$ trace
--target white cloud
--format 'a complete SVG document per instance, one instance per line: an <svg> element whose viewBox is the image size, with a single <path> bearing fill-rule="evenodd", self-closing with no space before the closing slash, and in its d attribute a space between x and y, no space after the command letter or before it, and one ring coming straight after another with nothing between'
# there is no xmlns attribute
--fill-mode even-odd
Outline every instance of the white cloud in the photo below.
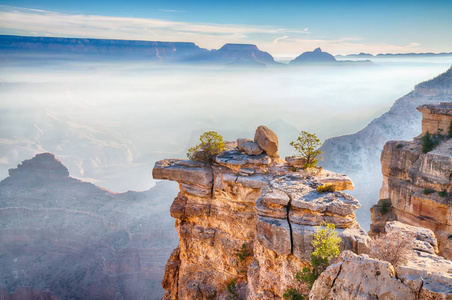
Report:
<svg viewBox="0 0 452 300"><path fill-rule="evenodd" d="M273 43L277 43L281 40L286 39L289 37L287 36L283 36L279 37L275 39L274 39Z"/></svg>
<svg viewBox="0 0 452 300"><path fill-rule="evenodd" d="M226 43L255 43L262 50L269 52L276 57L295 57L305 51L311 51L317 47L334 54L344 54L364 52L375 53L424 51L420 44L414 42L408 45L395 45L380 43L364 42L360 37L346 37L331 39L312 34L309 28L298 30L273 26L267 26L211 24L169 21L160 19L153 19L91 15L71 15L41 10L22 8L0 5L0 34L71 37L164 41L194 42L200 46L208 49L219 48ZM310 39L304 38L309 35Z"/></svg>
<svg viewBox="0 0 452 300"><path fill-rule="evenodd" d="M17 32L17 34L29 34L47 36L79 37L96 38L126 39L170 41L193 41L205 47L212 48L220 46L227 42L243 42L249 35L256 34L273 35L284 30L280 28L275 28L268 26L232 25L214 24L205 24L169 21L157 19L114 17L94 15L70 15L52 12L5 6L0 6L0 32Z"/></svg>

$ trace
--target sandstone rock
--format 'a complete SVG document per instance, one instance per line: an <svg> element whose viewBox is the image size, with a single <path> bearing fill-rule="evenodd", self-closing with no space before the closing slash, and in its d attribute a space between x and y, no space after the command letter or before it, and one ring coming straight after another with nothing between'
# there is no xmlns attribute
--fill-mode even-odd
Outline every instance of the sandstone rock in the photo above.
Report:
<svg viewBox="0 0 452 300"><path fill-rule="evenodd" d="M385 232L389 234L395 234L399 236L404 235L413 235L414 239L412 247L415 250L421 251L429 253L434 254L438 251L438 245L437 240L432 230L420 227L411 226L397 221L392 221L387 223L386 224Z"/></svg>
<svg viewBox="0 0 452 300"><path fill-rule="evenodd" d="M176 181L208 187L212 187L212 172L211 168L206 166L200 162L187 160L173 159L168 160L157 161L153 169L153 179L164 179Z"/></svg>
<svg viewBox="0 0 452 300"><path fill-rule="evenodd" d="M452 262L437 255L419 251L415 251L408 261L408 263L402 266L398 266L396 269L398 278L402 280L402 282L411 288L416 294L419 299L452 299Z"/></svg>
<svg viewBox="0 0 452 300"><path fill-rule="evenodd" d="M287 156L289 157L285 157L285 161L291 166L302 168L305 164L306 162L306 158L299 156Z"/></svg>
<svg viewBox="0 0 452 300"><path fill-rule="evenodd" d="M297 284L296 273L306 266L313 250L311 244L313 234L319 225L324 221L336 223L343 241L341 248L364 252L367 237L354 220L354 210L360 206L357 200L340 192L330 193L318 193L315 189L325 183L321 181L337 182L341 189L352 184L349 178L343 175L326 171L318 172L292 171L287 163L266 154L251 156L236 150L227 150L217 156L211 167L207 168L202 164L181 161L167 160L157 163L153 174L159 178L165 178L178 181L181 190L171 206L171 215L175 217L180 240L180 262L177 279L175 279L175 270L168 268L166 277L177 281L177 286L170 280L166 279L164 286L168 289L167 295L177 295L177 299L224 299L228 298L226 286L232 279L236 280L237 291L250 299L281 299L286 289ZM212 189L207 183L211 177L213 184ZM170 257L169 264L177 266ZM247 251L242 252L244 244Z"/></svg>
<svg viewBox="0 0 452 300"><path fill-rule="evenodd" d="M260 243L266 248L274 251L279 254L284 255L288 255L292 252L291 245L291 232L289 224L287 219L280 219L270 218L258 216L256 225L257 231L257 238Z"/></svg>
<svg viewBox="0 0 452 300"><path fill-rule="evenodd" d="M416 295L414 291L398 279L394 270L391 264L371 258L364 254L357 255L349 251L343 251L340 256L337 263L328 267L315 282L309 296L310 299L415 299Z"/></svg>
<svg viewBox="0 0 452 300"><path fill-rule="evenodd" d="M244 151L245 152L249 155L259 155L263 153L263 151L256 142L253 141L249 139L237 139L237 146L240 151Z"/></svg>
<svg viewBox="0 0 452 300"><path fill-rule="evenodd" d="M271 163L271 159L268 155L264 154L257 155L253 156L248 155L238 151L233 150L231 151L225 151L221 153L217 156L215 160L217 164L228 166L240 166L249 164L256 165L267 165Z"/></svg>
<svg viewBox="0 0 452 300"><path fill-rule="evenodd" d="M173 299L177 298L177 288L179 273L179 268L181 263L180 258L180 250L179 246L174 249L165 267L165 272L164 277L162 281L162 286L167 292L162 299Z"/></svg>
<svg viewBox="0 0 452 300"><path fill-rule="evenodd" d="M433 231L438 241L438 251L435 245L428 246L424 241L417 241L419 249L430 252L437 252L447 258L452 259L452 215L452 203L450 199L452 191L452 139L443 138L433 150L427 153L422 153L422 144L418 137L411 142L405 141L390 141L385 144L381 157L383 183L380 193L380 199L390 203L391 211L389 215L383 216L379 211L383 202L371 209L372 214L371 235L375 235L384 232L384 226L386 222L396 220L410 225L423 227ZM444 133L450 124L452 116L452 103L444 103L437 105L423 105L418 108L423 114L423 133L429 132L435 133L441 128Z"/></svg>
<svg viewBox="0 0 452 300"><path fill-rule="evenodd" d="M353 183L350 178L346 175L337 173L322 169L319 173L315 176L318 181L325 185L325 184L334 185L336 191L349 190L354 190L354 186Z"/></svg>
<svg viewBox="0 0 452 300"><path fill-rule="evenodd" d="M271 156L275 154L278 150L278 139L275 133L265 126L262 125L257 128L255 134L254 140L259 146L262 149L269 155Z"/></svg>
<svg viewBox="0 0 452 300"><path fill-rule="evenodd" d="M290 200L289 196L285 192L278 190L273 189L266 187L261 190L261 195L256 204L256 208L258 215L262 216L283 219L287 219L288 215L288 210L287 206Z"/></svg>
<svg viewBox="0 0 452 300"><path fill-rule="evenodd" d="M438 104L421 105L417 109L423 114L422 125L422 133L430 132L431 133L437 133L440 128L443 133L447 133L449 126L452 121L452 102L442 102Z"/></svg>

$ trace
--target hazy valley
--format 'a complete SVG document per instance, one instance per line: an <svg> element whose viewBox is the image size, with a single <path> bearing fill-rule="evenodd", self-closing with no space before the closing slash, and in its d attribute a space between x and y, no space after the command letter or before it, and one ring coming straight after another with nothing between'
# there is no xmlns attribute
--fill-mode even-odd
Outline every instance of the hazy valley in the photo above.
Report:
<svg viewBox="0 0 452 300"><path fill-rule="evenodd" d="M118 46L105 41L90 48L83 43L54 49L28 49L21 44L14 46L24 50L19 52L3 47L0 53L0 169L1 253L0 288L13 292L16 288L26 286L64 298L156 299L164 293L160 285L166 261L179 240L169 213L171 202L178 192L178 185L156 182L152 177L152 169L156 161L168 158L186 158L187 149L197 143L202 131L217 130L227 141L240 137L253 137L256 126L267 125L279 136L279 151L281 158L294 153L289 144L303 130L315 133L324 141L324 168L350 175L355 185L354 195L363 206L357 211L357 220L366 231L370 222L369 208L377 202L382 179L379 159L384 143L391 139L411 139L421 132L421 115L415 108L420 104L452 100L451 55L374 56L336 57L338 65L306 65L291 67L252 45L227 45L217 50L206 50L189 43L157 45L152 50L145 44ZM373 63L338 63L349 59L369 60ZM31 160L37 153L53 152L60 162L49 155L41 155ZM123 53L140 53L129 59ZM450 69L438 79L429 80ZM163 53L160 46L169 48Z"/></svg>

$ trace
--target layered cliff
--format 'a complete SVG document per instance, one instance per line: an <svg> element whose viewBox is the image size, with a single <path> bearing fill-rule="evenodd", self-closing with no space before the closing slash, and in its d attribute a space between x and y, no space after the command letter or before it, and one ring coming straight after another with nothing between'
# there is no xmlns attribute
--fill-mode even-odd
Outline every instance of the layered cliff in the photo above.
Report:
<svg viewBox="0 0 452 300"><path fill-rule="evenodd" d="M335 224L342 239L341 248L360 253L367 248L369 238L356 222L353 211L359 207L358 201L349 195L339 192L319 193L316 188L327 183L336 186L337 190L352 189L353 185L347 176L323 170L308 172L279 159L274 147L268 146L262 154L249 155L237 148L235 143L228 143L227 149L218 155L212 164L183 160L165 160L157 162L153 171L154 178L171 180L179 182L180 190L171 207L171 215L175 218L179 237L179 245L173 252L167 264L162 285L167 291L163 299L225 299L234 292L239 298L256 299L281 299L285 289L300 286L293 276L308 264L312 250L311 241L317 226L325 222ZM248 151L249 147L243 147L243 140L238 140L241 150ZM267 144L259 140L259 145Z"/></svg>
<svg viewBox="0 0 452 300"><path fill-rule="evenodd" d="M363 129L356 133L327 139L322 146L324 161L320 163L324 168L349 175L353 180L357 187L353 194L363 204L357 215L357 219L363 227L369 226L369 208L375 203L381 179L380 155L386 142L390 140L408 140L419 134L421 130L421 115L415 108L423 104L433 104L452 100L452 66L447 71L432 79L416 85L413 91L395 101L390 110L374 120Z"/></svg>
<svg viewBox="0 0 452 300"><path fill-rule="evenodd" d="M156 299L164 295L160 283L168 253L177 245L177 233L171 230L171 221L165 215L170 208L163 199L172 189L167 183L161 183L149 191L116 194L91 184L71 178L67 169L51 153L42 153L10 170L10 176L0 182L0 299Z"/></svg>
<svg viewBox="0 0 452 300"><path fill-rule="evenodd" d="M384 147L381 157L383 180L383 185L380 192L380 203L372 208L372 217L371 234L377 235L384 231L385 223L390 220L397 220L412 225L431 229L435 234L438 240L439 253L448 259L452 259L452 143L452 139L446 135L452 120L452 102L432 105L423 105L418 108L423 114L422 129L422 135L410 142L406 141L389 141ZM425 144L427 132L432 133L432 143L437 145L430 151L426 153ZM388 207L382 213L382 205Z"/></svg>

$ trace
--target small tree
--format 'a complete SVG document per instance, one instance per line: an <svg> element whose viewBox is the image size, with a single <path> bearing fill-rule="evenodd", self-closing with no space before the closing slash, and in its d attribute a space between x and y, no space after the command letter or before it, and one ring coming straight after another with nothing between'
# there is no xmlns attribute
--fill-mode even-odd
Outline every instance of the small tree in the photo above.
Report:
<svg viewBox="0 0 452 300"><path fill-rule="evenodd" d="M293 141L290 143L300 155L306 159L305 163L304 168L310 168L316 166L319 158L322 153L318 148L321 144L320 140L319 140L315 134L312 134L305 131L301 131L296 141Z"/></svg>
<svg viewBox="0 0 452 300"><path fill-rule="evenodd" d="M341 240L335 229L335 225L324 222L321 224L325 228L318 227L314 234L311 244L314 248L314 251L311 255L311 266L307 267L304 267L302 271L297 273L295 278L299 281L304 282L308 287L310 291L315 281L328 266L332 258L336 257L340 254L339 247ZM286 290L282 298L289 300L302 299L307 299L306 295L299 294L295 289L291 288Z"/></svg>
<svg viewBox="0 0 452 300"><path fill-rule="evenodd" d="M224 150L225 144L221 135L214 131L210 131L203 133L200 137L200 144L190 148L187 153L187 157L191 160L196 160L211 163L217 154Z"/></svg>

